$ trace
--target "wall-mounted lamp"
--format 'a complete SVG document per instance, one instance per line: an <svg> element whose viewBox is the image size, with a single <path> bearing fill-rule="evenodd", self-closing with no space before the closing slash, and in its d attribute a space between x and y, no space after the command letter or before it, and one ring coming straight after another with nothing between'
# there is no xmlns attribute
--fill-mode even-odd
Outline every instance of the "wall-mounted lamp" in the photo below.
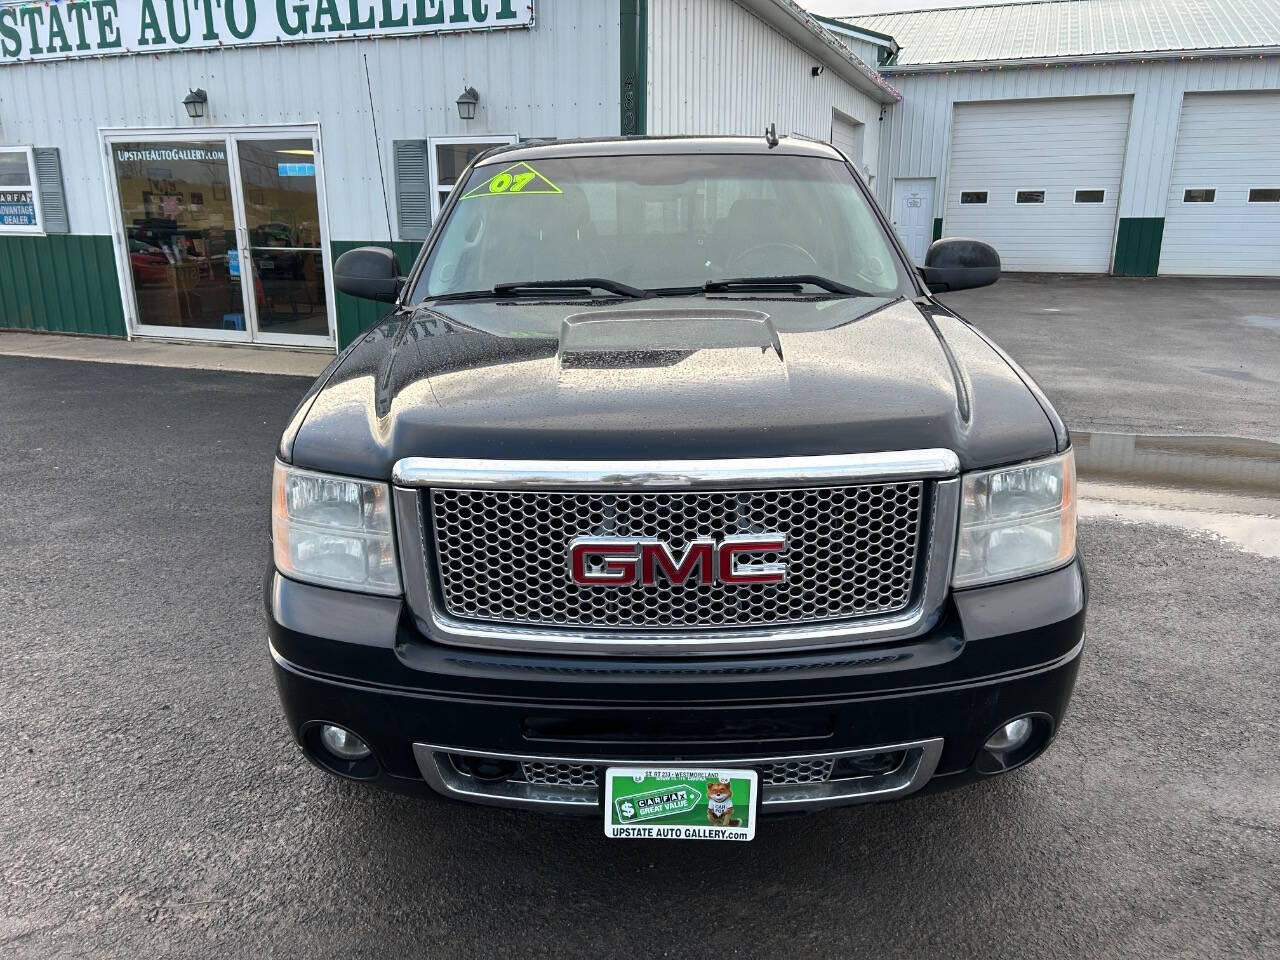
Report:
<svg viewBox="0 0 1280 960"><path fill-rule="evenodd" d="M474 87L468 86L458 98L456 102L460 118L464 121L474 120L476 114L477 106L479 102L479 96Z"/></svg>
<svg viewBox="0 0 1280 960"><path fill-rule="evenodd" d="M203 88L192 89L182 102L190 118L195 119L203 118L205 114L208 100L207 94Z"/></svg>
<svg viewBox="0 0 1280 960"><path fill-rule="evenodd" d="M811 67L811 77L816 78L821 76L825 69L825 65L816 65Z"/></svg>

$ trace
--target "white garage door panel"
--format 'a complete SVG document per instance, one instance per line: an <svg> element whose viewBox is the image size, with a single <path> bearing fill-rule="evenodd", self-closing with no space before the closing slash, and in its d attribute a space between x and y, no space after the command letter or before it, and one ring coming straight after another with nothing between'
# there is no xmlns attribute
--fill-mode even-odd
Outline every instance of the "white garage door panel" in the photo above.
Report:
<svg viewBox="0 0 1280 960"><path fill-rule="evenodd" d="M972 236L995 245L1006 269L1016 271L1107 272L1110 267L1124 154L1130 115L1130 100L1126 96L961 104L955 106L944 224L946 236ZM1075 191L1082 189L1103 190L1105 199L1101 204L1075 204ZM1045 190L1044 204L1016 204L1018 190ZM961 192L987 191L987 204L960 204Z"/></svg>
<svg viewBox="0 0 1280 960"><path fill-rule="evenodd" d="M1160 273L1173 275L1280 276L1280 203L1247 203L1250 188L1280 188L1280 93L1216 93L1212 94L1187 94L1183 102L1161 250ZM1186 189L1216 189L1214 203L1184 203Z"/></svg>
<svg viewBox="0 0 1280 960"><path fill-rule="evenodd" d="M863 141L865 132L863 124L834 112L831 133L831 143L848 157L855 169L863 173L865 163Z"/></svg>

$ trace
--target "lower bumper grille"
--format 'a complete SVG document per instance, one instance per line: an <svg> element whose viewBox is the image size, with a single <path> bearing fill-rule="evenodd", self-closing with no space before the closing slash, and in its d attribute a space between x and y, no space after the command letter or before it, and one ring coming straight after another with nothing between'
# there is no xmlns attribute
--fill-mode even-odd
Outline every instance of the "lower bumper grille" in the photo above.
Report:
<svg viewBox="0 0 1280 960"><path fill-rule="evenodd" d="M934 773L943 748L942 738L816 755L722 759L700 758L693 763L725 768L754 768L760 773L761 805L764 812L812 809L907 796L924 785ZM415 742L414 753L420 771L431 788L444 795L488 805L594 813L600 809L604 768L613 765L670 766L670 761L579 759L492 754ZM493 777L476 776L469 772L480 767L493 773Z"/></svg>
<svg viewBox="0 0 1280 960"><path fill-rule="evenodd" d="M573 764L532 761L520 763L520 770L525 780L531 783L578 787L597 787L599 783L599 769L594 765Z"/></svg>
<svg viewBox="0 0 1280 960"><path fill-rule="evenodd" d="M536 761L528 761L520 763L520 772L526 782L537 784L576 787L598 787L603 770L599 766L587 764L551 763ZM770 785L821 783L831 779L835 761L831 758L798 760L776 763L767 763L759 766L760 783Z"/></svg>

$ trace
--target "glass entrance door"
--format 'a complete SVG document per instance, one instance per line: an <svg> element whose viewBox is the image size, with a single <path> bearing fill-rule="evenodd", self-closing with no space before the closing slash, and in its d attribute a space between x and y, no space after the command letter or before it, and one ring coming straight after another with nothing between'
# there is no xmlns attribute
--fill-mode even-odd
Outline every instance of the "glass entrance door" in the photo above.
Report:
<svg viewBox="0 0 1280 960"><path fill-rule="evenodd" d="M316 136L294 130L283 133L226 133L185 136L114 136L108 140L119 207L122 261L127 263L127 293L132 295L131 325L136 334L200 339L330 347L335 343L326 271L323 191Z"/></svg>
<svg viewBox="0 0 1280 960"><path fill-rule="evenodd" d="M245 217L242 238L245 265L255 284L255 338L258 342L331 344L317 175L315 140L311 136L261 139L237 136L234 140Z"/></svg>
<svg viewBox="0 0 1280 960"><path fill-rule="evenodd" d="M210 339L249 340L238 255L227 143L224 138L185 141L124 141L111 144L127 260L136 310L136 325L166 335Z"/></svg>

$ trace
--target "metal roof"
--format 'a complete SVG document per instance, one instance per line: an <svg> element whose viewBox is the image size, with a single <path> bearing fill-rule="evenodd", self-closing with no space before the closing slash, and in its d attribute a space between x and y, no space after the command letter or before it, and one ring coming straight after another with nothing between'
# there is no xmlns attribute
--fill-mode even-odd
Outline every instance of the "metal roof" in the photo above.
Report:
<svg viewBox="0 0 1280 960"><path fill-rule="evenodd" d="M1245 50L1280 46L1280 3L1275 0L1024 0L1007 4L916 11L840 18L856 26L891 35L902 48L893 65L880 68L891 71L897 66L1109 57L1129 54Z"/></svg>

